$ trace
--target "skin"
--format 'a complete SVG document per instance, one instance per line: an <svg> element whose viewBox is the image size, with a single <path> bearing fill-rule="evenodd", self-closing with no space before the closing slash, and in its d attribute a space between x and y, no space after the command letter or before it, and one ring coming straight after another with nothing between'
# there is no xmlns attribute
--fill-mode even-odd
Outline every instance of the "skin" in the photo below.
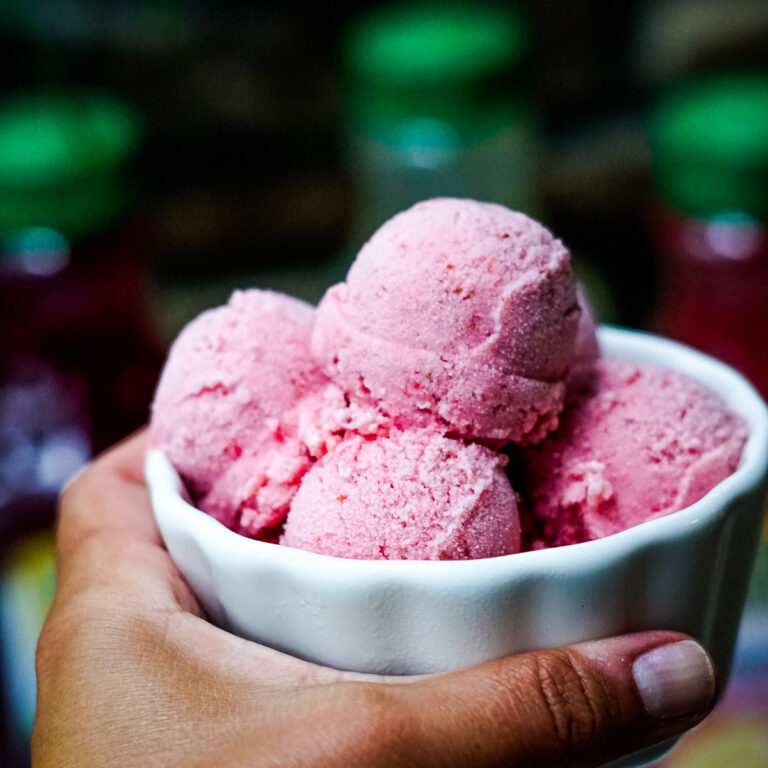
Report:
<svg viewBox="0 0 768 768"><path fill-rule="evenodd" d="M450 673L397 679L347 673L311 664L234 636L210 625L161 543L142 476L145 436L137 435L103 455L73 481L62 495L58 535L59 575L57 594L40 639L37 656L38 708L32 742L33 768L183 766L205 768L350 766L450 767L597 765L678 734L702 719L710 707L668 720L656 720L647 714L630 672L637 655L685 637L671 632L643 633L515 656Z"/></svg>

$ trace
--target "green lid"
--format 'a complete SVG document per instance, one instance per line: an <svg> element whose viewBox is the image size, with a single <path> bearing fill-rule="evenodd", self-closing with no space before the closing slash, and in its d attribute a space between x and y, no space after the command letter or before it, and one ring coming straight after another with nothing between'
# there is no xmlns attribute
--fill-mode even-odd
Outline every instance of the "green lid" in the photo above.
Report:
<svg viewBox="0 0 768 768"><path fill-rule="evenodd" d="M460 3L428 3L384 6L360 18L347 29L343 50L347 86L347 106L352 120L366 131L384 138L393 123L410 118L436 118L471 127L469 133L484 131L483 124L508 119L510 114L497 115L499 98L509 100L512 84L502 79L524 60L529 46L529 28L522 16L510 6Z"/></svg>
<svg viewBox="0 0 768 768"><path fill-rule="evenodd" d="M126 204L125 188L118 180L118 171L136 151L142 134L142 124L136 112L125 103L107 94L89 93L41 93L22 97L0 104L0 229L30 226L53 226L71 235L81 235L97 229Z"/></svg>
<svg viewBox="0 0 768 768"><path fill-rule="evenodd" d="M520 16L508 7L454 3L445 5L433 3L416 4L387 6L362 18L349 29L344 52L347 66L353 74L374 84L407 88L476 81L494 74L519 62L527 50L528 42L527 28Z"/></svg>
<svg viewBox="0 0 768 768"><path fill-rule="evenodd" d="M670 204L686 214L702 217L710 217L726 211L740 211L763 220L768 220L768 73L723 75L699 79L675 86L662 96L651 113L648 127L655 181L659 194Z"/></svg>

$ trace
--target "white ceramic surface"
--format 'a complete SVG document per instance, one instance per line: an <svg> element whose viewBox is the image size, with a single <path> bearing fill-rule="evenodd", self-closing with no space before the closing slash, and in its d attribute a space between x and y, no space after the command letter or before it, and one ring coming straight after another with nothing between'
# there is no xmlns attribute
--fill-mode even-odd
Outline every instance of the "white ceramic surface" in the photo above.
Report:
<svg viewBox="0 0 768 768"><path fill-rule="evenodd" d="M768 483L768 409L749 383L727 366L674 342L631 331L601 327L598 336L605 356L669 366L695 377L715 391L750 424L750 435L738 470L697 503L681 511L600 540L559 548L473 561L363 561L339 559L251 540L232 532L182 499L180 479L160 451L148 452L146 473L156 517L168 550L213 621L235 633L310 660L349 670L404 674L447 670L526 650L641 630L666 629L687 632L706 645L724 681L728 677L735 640L763 517Z"/></svg>

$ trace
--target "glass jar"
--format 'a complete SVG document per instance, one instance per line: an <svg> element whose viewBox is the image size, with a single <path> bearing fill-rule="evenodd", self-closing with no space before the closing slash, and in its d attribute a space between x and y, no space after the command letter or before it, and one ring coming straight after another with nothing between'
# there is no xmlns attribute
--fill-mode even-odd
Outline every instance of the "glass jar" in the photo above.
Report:
<svg viewBox="0 0 768 768"><path fill-rule="evenodd" d="M768 73L739 73L699 78L673 87L656 102L649 119L649 133L657 201L649 221L659 261L661 282L653 325L656 331L693 345L737 367L768 397Z"/></svg>
<svg viewBox="0 0 768 768"><path fill-rule="evenodd" d="M421 3L383 6L357 19L347 30L343 50L347 136L345 150L356 194L355 243L361 242L390 216L420 200L438 196L462 196L502 203L532 213L539 207L537 182L538 148L536 114L524 84L523 68L531 41L526 21L511 5Z"/></svg>

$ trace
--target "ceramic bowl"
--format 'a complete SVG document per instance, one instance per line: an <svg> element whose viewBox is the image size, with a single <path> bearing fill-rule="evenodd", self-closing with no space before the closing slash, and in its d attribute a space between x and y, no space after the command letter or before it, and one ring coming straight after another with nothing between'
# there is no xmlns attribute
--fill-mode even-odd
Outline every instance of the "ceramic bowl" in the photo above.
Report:
<svg viewBox="0 0 768 768"><path fill-rule="evenodd" d="M764 511L768 481L768 409L751 385L731 368L688 347L647 334L604 327L598 330L604 356L666 366L694 377L719 394L749 425L750 435L737 470L691 507L599 540L558 548L471 561L365 561L340 559L247 539L229 530L185 501L179 478L162 452L147 453L146 475L158 524L172 557L213 622L237 634L312 661L347 670L395 674L438 672L523 651L642 630L676 630L695 636L713 656L723 682L727 679Z"/></svg>

